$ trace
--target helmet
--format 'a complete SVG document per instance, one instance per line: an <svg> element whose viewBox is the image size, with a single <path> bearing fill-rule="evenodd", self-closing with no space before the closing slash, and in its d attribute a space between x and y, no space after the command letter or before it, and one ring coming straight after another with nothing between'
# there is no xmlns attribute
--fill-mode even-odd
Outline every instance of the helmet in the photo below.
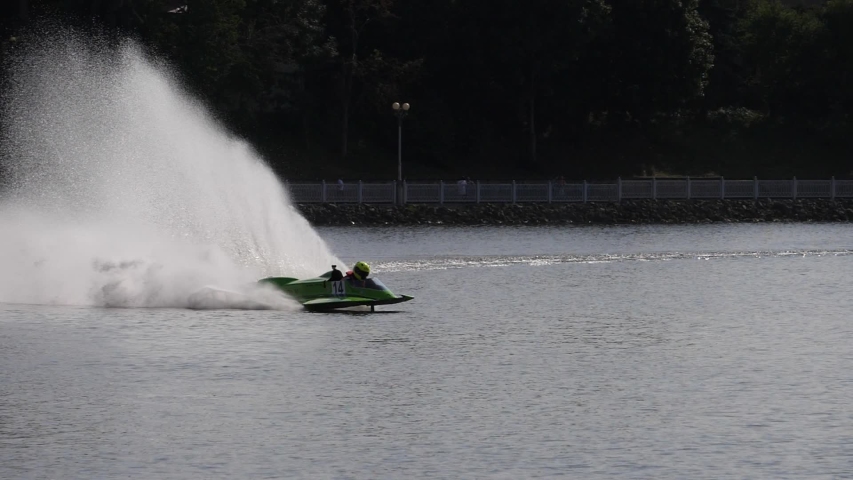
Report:
<svg viewBox="0 0 853 480"><path fill-rule="evenodd" d="M353 268L353 275L359 280L364 280L368 276L370 272L370 268L368 264L364 262L360 261L355 264Z"/></svg>

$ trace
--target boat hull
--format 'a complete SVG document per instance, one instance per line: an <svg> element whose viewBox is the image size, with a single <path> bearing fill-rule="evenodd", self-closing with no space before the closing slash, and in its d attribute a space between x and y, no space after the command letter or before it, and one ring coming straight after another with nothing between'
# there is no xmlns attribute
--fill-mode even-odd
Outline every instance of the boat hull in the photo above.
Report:
<svg viewBox="0 0 853 480"><path fill-rule="evenodd" d="M331 271L319 277L311 279L301 280L289 277L270 277L262 279L259 283L271 285L299 301L308 311L325 311L360 306L370 306L373 311L375 306L396 304L412 300L413 296L405 295L398 295L392 292L380 282L372 278L365 280L357 280L350 277L336 281L330 280Z"/></svg>

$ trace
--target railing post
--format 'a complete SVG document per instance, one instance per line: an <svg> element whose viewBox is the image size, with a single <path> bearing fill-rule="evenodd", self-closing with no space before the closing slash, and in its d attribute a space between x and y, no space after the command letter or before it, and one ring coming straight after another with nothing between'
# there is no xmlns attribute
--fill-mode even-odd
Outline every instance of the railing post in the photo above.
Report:
<svg viewBox="0 0 853 480"><path fill-rule="evenodd" d="M795 199L797 198L797 180L796 176L793 177L792 186L792 198Z"/></svg>
<svg viewBox="0 0 853 480"><path fill-rule="evenodd" d="M326 203L326 185L325 180L321 180L321 203Z"/></svg>
<svg viewBox="0 0 853 480"><path fill-rule="evenodd" d="M515 204L516 202L516 184L515 180L512 180L512 196L511 194L512 203Z"/></svg>
<svg viewBox="0 0 853 480"><path fill-rule="evenodd" d="M653 177L652 180L652 199L657 199L656 178L657 177Z"/></svg>
<svg viewBox="0 0 853 480"><path fill-rule="evenodd" d="M584 180L583 183L583 196L582 194L583 201L585 204L588 200L588 185L586 180Z"/></svg>
<svg viewBox="0 0 853 480"><path fill-rule="evenodd" d="M622 184L621 177L617 177L617 203L621 203L622 197Z"/></svg>
<svg viewBox="0 0 853 480"><path fill-rule="evenodd" d="M476 203L479 204L480 202L481 193L480 190L480 181L478 180L475 181L476 189Z"/></svg>
<svg viewBox="0 0 853 480"><path fill-rule="evenodd" d="M395 206L398 204L397 193L397 182L398 181L394 180L392 181L393 187L392 202Z"/></svg>
<svg viewBox="0 0 853 480"><path fill-rule="evenodd" d="M835 177L833 176L831 177L830 190L830 196L833 201L835 199L836 191L836 186Z"/></svg>
<svg viewBox="0 0 853 480"><path fill-rule="evenodd" d="M720 179L721 199L725 199L725 181L723 176L721 176Z"/></svg>
<svg viewBox="0 0 853 480"><path fill-rule="evenodd" d="M357 200L360 205L363 201L363 185L361 180L359 180L358 183Z"/></svg>
<svg viewBox="0 0 853 480"><path fill-rule="evenodd" d="M758 180L757 176L754 176L754 200L757 200L759 197L759 187Z"/></svg>
<svg viewBox="0 0 853 480"><path fill-rule="evenodd" d="M547 200L549 204L552 203L552 182L553 181L549 180L547 185L548 191L547 196Z"/></svg>
<svg viewBox="0 0 853 480"><path fill-rule="evenodd" d="M440 186L439 195L439 203L442 204L444 203L444 185L443 181L440 181L439 186Z"/></svg>
<svg viewBox="0 0 853 480"><path fill-rule="evenodd" d="M687 176L686 179L686 191L688 201L690 198L691 200L691 181L689 176Z"/></svg>
<svg viewBox="0 0 853 480"><path fill-rule="evenodd" d="M402 203L405 205L407 201L408 195L407 185L407 181L405 179L401 182L403 182L403 194Z"/></svg>

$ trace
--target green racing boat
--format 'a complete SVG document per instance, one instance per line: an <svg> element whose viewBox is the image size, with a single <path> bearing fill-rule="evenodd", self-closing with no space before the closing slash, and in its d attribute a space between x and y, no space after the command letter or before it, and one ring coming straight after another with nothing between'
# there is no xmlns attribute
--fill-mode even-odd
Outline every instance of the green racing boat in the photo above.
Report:
<svg viewBox="0 0 853 480"><path fill-rule="evenodd" d="M395 294L380 281L374 278L367 278L369 267L363 262L358 262L352 271L348 272L346 276L333 265L331 270L315 278L301 280L289 277L270 277L259 280L259 283L272 285L298 301L309 311L327 311L337 309L360 306L371 306L371 311L375 311L375 306L395 304L413 300L412 296Z"/></svg>

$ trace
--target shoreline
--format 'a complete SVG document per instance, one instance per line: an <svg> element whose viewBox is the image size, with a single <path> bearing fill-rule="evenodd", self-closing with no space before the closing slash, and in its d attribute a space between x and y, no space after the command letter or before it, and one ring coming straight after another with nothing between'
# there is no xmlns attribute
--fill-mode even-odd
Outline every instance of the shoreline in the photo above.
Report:
<svg viewBox="0 0 853 480"><path fill-rule="evenodd" d="M436 226L459 225L591 225L660 224L747 223L774 222L850 222L853 218L853 198L835 199L762 199L664 200L658 199L624 200L619 203L603 202L544 204L540 203L439 205L431 204L408 204L401 207L379 204L295 204L297 209L313 226L375 226L430 225Z"/></svg>

